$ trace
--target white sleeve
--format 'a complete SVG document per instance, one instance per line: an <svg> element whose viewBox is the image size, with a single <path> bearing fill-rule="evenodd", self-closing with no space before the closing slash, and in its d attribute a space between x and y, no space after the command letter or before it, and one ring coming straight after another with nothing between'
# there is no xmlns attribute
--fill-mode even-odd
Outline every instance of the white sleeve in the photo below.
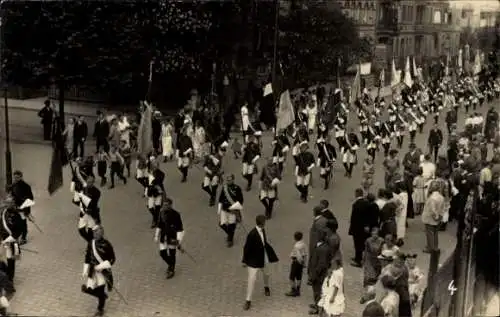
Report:
<svg viewBox="0 0 500 317"><path fill-rule="evenodd" d="M176 237L177 241L178 239L179 244L181 243L184 237L185 233L184 231L179 231L181 232L177 232Z"/></svg>

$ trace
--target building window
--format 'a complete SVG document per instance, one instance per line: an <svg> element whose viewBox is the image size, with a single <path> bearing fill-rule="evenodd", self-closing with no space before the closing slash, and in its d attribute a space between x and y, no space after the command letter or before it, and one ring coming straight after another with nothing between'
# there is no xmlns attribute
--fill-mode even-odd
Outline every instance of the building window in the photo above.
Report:
<svg viewBox="0 0 500 317"><path fill-rule="evenodd" d="M466 19L467 17L467 11L466 10L462 10L461 14L462 18L462 19Z"/></svg>
<svg viewBox="0 0 500 317"><path fill-rule="evenodd" d="M436 10L433 15L433 23L436 24L441 24L441 12L438 10Z"/></svg>

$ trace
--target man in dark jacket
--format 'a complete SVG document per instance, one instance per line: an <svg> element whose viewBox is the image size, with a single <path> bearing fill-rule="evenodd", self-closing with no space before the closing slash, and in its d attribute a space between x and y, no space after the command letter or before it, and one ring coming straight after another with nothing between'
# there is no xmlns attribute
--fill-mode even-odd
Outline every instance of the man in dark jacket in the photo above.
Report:
<svg viewBox="0 0 500 317"><path fill-rule="evenodd" d="M443 134L441 130L439 128L437 124L435 124L431 130L429 132L428 141L429 153L430 155L434 155L434 160L436 163L439 150L439 149L443 141Z"/></svg>
<svg viewBox="0 0 500 317"><path fill-rule="evenodd" d="M329 204L328 200L324 199L322 200L321 200L319 205L322 209L322 214L330 223L331 221L331 225L335 226L335 232L338 228L338 223L337 219L329 208Z"/></svg>
<svg viewBox="0 0 500 317"><path fill-rule="evenodd" d="M448 133L452 133L450 132L454 129L453 128L457 123L457 113L455 109L456 108L450 108L447 113L446 116L445 121L446 121Z"/></svg>
<svg viewBox="0 0 500 317"><path fill-rule="evenodd" d="M308 275L311 282L313 293L313 297L314 303L310 306L311 310L308 314L319 314L319 309L317 304L321 297L321 293L322 287L323 282L328 273L332 258L332 250L330 246L327 241L327 234L323 231L318 237L318 242L314 247L311 252Z"/></svg>
<svg viewBox="0 0 500 317"><path fill-rule="evenodd" d="M44 140L49 141L47 140L51 140L52 129L52 125L54 117L54 112L51 106L50 101L51 100L46 100L44 103L44 107L39 111L38 115L41 119L41 123L43 127Z"/></svg>
<svg viewBox="0 0 500 317"><path fill-rule="evenodd" d="M318 206L313 209L314 218L309 234L309 250L310 254L309 261L311 262L315 248L320 239L323 235L323 234L327 232L327 225L328 221L322 214L322 208ZM307 266L310 271L311 267L310 262Z"/></svg>
<svg viewBox="0 0 500 317"><path fill-rule="evenodd" d="M98 117L94 127L94 131L93 136L96 140L96 146L97 152L102 146L107 153L109 149L108 137L110 133L110 127L109 123L102 112L101 111L97 111L97 113Z"/></svg>
<svg viewBox="0 0 500 317"><path fill-rule="evenodd" d="M75 158L80 157L84 158L84 150L85 142L88 136L88 129L87 125L82 116L80 116L76 121L74 126L73 141L73 152L74 150L73 157Z"/></svg>
<svg viewBox="0 0 500 317"><path fill-rule="evenodd" d="M351 265L357 267L361 267L362 256L364 249L365 240L369 236L370 230L370 224L368 220L367 222L366 214L368 210L368 204L367 200L363 197L364 193L362 189L359 188L355 190L355 200L352 206L352 211L350 221L350 225L348 233L350 235L353 237L354 246L355 250L355 256L352 260Z"/></svg>

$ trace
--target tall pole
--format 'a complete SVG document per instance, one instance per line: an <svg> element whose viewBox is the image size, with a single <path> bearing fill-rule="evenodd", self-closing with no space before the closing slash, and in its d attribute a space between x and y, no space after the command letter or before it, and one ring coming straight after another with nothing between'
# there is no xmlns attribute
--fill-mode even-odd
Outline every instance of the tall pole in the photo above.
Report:
<svg viewBox="0 0 500 317"><path fill-rule="evenodd" d="M273 54L272 75L273 91L274 93L276 83L277 75L276 71L277 67L277 48L279 32L279 0L274 0L275 16L274 35L273 50ZM274 94L275 96L275 100L277 99L276 94Z"/></svg>
<svg viewBox="0 0 500 317"><path fill-rule="evenodd" d="M0 161L2 164L0 164L0 194L4 194L6 187L12 184L12 159L10 142L9 119L8 96L8 92L7 87L4 82L3 69L3 62L0 70L0 85L3 85L4 103L3 122L4 120L4 137L5 141L0 140L0 148L5 147L5 152L3 156L0 153ZM0 61L2 61L3 43L4 38L3 33L4 29L1 17L0 18ZM1 169L1 166L5 166L4 170ZM2 157L5 160L2 162Z"/></svg>

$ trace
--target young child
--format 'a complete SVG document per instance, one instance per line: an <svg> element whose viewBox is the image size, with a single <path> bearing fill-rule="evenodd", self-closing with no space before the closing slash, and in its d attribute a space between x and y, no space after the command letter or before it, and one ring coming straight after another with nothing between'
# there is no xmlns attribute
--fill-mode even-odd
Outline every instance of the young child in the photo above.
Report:
<svg viewBox="0 0 500 317"><path fill-rule="evenodd" d="M242 155L242 144L240 143L238 138L235 138L232 144L232 149L234 154L234 158L237 159Z"/></svg>
<svg viewBox="0 0 500 317"><path fill-rule="evenodd" d="M101 179L100 186L104 186L107 182L106 174L107 172L107 162L109 161L109 157L105 151L103 146L101 146L95 156L95 160L97 163L97 169L98 175Z"/></svg>
<svg viewBox="0 0 500 317"><path fill-rule="evenodd" d="M378 257L381 263L381 268L383 268L387 265L391 263L396 257L399 251L399 247L395 244L395 237L391 234L389 233L385 235L384 240L385 241L382 247L380 255Z"/></svg>
<svg viewBox="0 0 500 317"><path fill-rule="evenodd" d="M108 155L110 163L110 176L111 184L109 188L111 189L115 187L114 176L117 175L123 182L125 184L127 183L127 179L123 176L123 171L124 159L120 154L116 146L112 146Z"/></svg>
<svg viewBox="0 0 500 317"><path fill-rule="evenodd" d="M300 296L300 290L303 270L305 263L307 255L307 249L305 244L303 240L303 233L298 231L294 233L294 237L295 243L292 250L291 255L291 265L289 278L291 287L291 290L284 295L294 297Z"/></svg>
<svg viewBox="0 0 500 317"><path fill-rule="evenodd" d="M419 169L419 174L414 178L413 183L413 190L412 197L414 205L415 215L419 215L422 214L425 202L425 190L426 180L423 176L423 170L421 166Z"/></svg>
<svg viewBox="0 0 500 317"><path fill-rule="evenodd" d="M406 255L406 264L408 268L409 274L408 283L409 281L409 291L412 308L415 308L418 302L423 294L423 290L424 288L422 284L424 280L424 274L422 270L416 265L416 260L417 254Z"/></svg>
<svg viewBox="0 0 500 317"><path fill-rule="evenodd" d="M126 142L126 140L121 140L120 145L119 152L122 157L124 160L124 169L126 169L127 173L127 177L130 177L131 171L130 173L132 151L129 143Z"/></svg>

